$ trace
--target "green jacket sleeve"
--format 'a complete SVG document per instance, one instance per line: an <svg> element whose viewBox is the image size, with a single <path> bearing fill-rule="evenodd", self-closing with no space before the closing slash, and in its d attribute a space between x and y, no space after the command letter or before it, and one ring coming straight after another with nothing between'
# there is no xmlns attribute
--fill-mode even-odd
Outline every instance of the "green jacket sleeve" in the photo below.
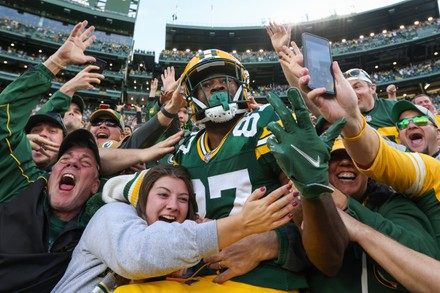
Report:
<svg viewBox="0 0 440 293"><path fill-rule="evenodd" d="M68 110L71 102L71 97L70 97L58 90L51 97L48 101L48 102L44 104L38 112L40 114L50 112L56 112L60 114L63 118L64 113Z"/></svg>
<svg viewBox="0 0 440 293"><path fill-rule="evenodd" d="M435 258L440 257L440 251L433 236L434 234L432 226L426 215L411 201L403 197L399 194L393 194L390 198L374 211L364 206L349 196L348 213L360 221L368 225L384 234L389 236L404 245L408 247Z"/></svg>
<svg viewBox="0 0 440 293"><path fill-rule="evenodd" d="M40 100L41 95L50 90L50 81L54 76L42 63L27 71L6 87L0 95L0 182L2 182L0 189L0 202L7 201L24 188L40 176L45 174L38 170L32 160L32 154L30 144L23 129L26 124L31 113Z"/></svg>

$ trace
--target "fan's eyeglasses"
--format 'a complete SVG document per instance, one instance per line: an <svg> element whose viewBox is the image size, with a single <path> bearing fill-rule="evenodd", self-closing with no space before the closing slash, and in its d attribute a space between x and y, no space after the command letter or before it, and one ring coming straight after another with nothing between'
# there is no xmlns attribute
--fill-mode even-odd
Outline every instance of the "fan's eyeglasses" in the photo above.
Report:
<svg viewBox="0 0 440 293"><path fill-rule="evenodd" d="M118 127L119 125L120 124L114 121L108 120L96 120L90 123L92 124L90 125L95 126L99 126L103 124L104 123L109 127Z"/></svg>
<svg viewBox="0 0 440 293"><path fill-rule="evenodd" d="M410 123L410 121L413 121L414 124L418 126L425 126L428 124L429 120L428 116L417 116L410 118L406 118L402 119L396 123L397 128L400 130L402 130L408 127Z"/></svg>
<svg viewBox="0 0 440 293"><path fill-rule="evenodd" d="M342 75L346 78L346 79L352 77L356 78L362 76L366 77L367 78L371 81L371 78L368 73L361 69L352 69L347 71Z"/></svg>

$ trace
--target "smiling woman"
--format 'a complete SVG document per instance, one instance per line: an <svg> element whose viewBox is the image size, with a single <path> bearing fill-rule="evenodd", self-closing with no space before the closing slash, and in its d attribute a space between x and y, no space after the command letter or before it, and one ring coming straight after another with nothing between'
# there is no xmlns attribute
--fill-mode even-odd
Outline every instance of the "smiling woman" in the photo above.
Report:
<svg viewBox="0 0 440 293"><path fill-rule="evenodd" d="M291 185L283 186L261 199L267 190L263 187L254 191L245 204L241 213L218 220L208 221L199 224L195 222L197 208L191 179L184 168L171 165L159 165L135 174L114 177L107 182L103 191L103 199L109 201L110 197L124 201L106 204L93 216L72 256L72 259L63 277L52 292L93 292L107 292L105 288L112 289L131 280L139 280L166 275L181 276L190 267L194 266L204 257L217 253L221 249L251 234L264 232L285 224L291 219L293 195L289 192Z"/></svg>

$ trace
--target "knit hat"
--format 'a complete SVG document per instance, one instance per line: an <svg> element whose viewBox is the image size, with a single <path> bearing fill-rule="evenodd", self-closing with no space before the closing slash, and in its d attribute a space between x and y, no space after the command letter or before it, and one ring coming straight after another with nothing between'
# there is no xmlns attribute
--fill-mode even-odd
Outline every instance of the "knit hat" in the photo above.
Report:
<svg viewBox="0 0 440 293"><path fill-rule="evenodd" d="M147 173L149 169L127 175L121 175L110 178L105 184L103 188L102 196L102 200L107 203L112 202L120 201L121 202L127 202L136 207L138 199L140 186L144 177Z"/></svg>

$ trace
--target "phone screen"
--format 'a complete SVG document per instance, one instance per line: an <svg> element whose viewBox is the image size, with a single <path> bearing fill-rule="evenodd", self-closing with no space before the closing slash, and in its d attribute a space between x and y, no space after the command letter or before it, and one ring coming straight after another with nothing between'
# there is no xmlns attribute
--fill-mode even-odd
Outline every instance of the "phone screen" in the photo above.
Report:
<svg viewBox="0 0 440 293"><path fill-rule="evenodd" d="M313 89L325 87L326 89L326 93L333 95L336 93L332 65L332 58L330 44L328 40L322 37L307 33L303 33L302 38L304 62L305 67L309 69L310 80L308 84L309 89Z"/></svg>
<svg viewBox="0 0 440 293"><path fill-rule="evenodd" d="M98 73L102 74L107 65L107 62L105 60L95 57L96 61L96 62L91 63L91 65L94 65L99 67L99 70L90 70L90 72L97 73Z"/></svg>

